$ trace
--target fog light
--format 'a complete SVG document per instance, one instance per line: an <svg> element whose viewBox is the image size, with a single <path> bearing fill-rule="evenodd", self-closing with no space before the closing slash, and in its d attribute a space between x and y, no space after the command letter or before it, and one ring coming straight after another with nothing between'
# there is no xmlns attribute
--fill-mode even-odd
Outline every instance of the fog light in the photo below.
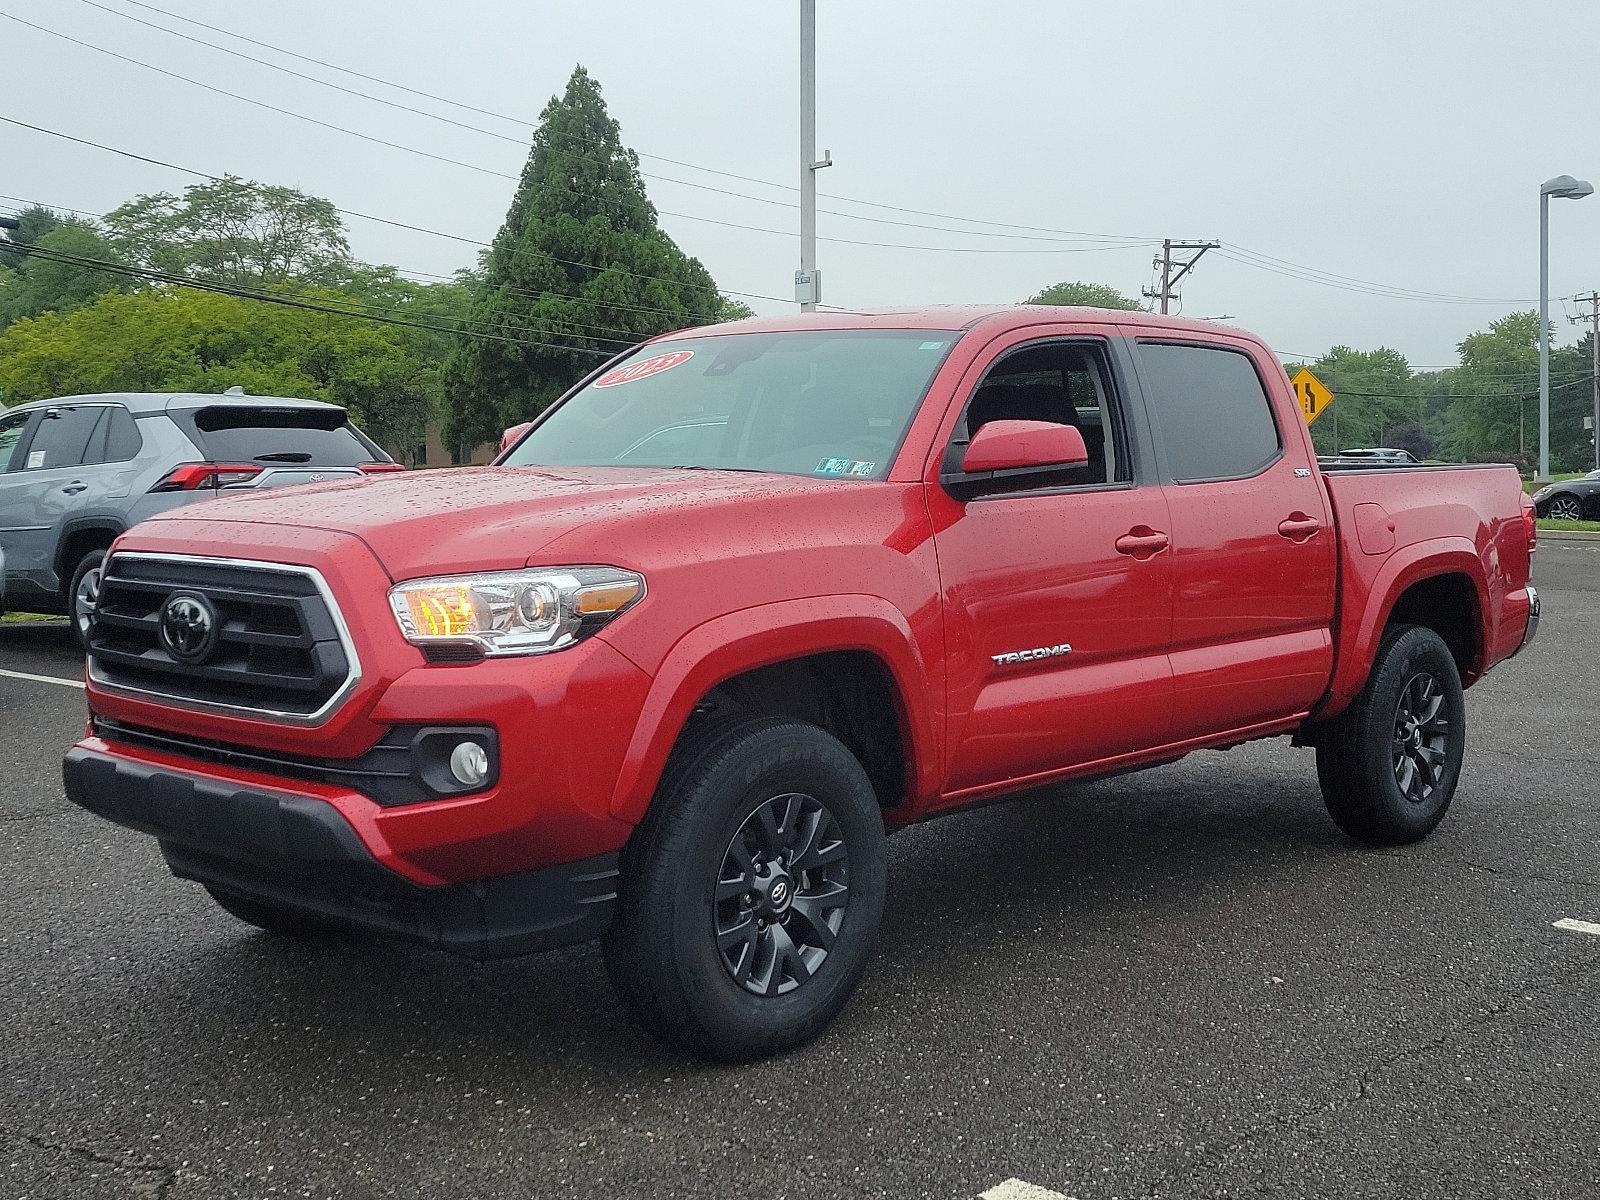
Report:
<svg viewBox="0 0 1600 1200"><path fill-rule="evenodd" d="M455 746L451 752L449 762L451 773L457 781L466 786L473 787L480 785L488 778L490 767L489 756L484 747L475 741L463 741Z"/></svg>

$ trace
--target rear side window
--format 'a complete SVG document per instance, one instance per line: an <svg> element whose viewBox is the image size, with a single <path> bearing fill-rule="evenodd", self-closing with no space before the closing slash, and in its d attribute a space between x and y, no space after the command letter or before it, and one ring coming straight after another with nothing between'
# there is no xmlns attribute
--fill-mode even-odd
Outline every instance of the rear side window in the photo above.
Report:
<svg viewBox="0 0 1600 1200"><path fill-rule="evenodd" d="M193 410L173 410L168 412L212 462L309 464L315 466L348 466L380 460L370 443L349 424L342 409L277 408L239 405L219 405Z"/></svg>
<svg viewBox="0 0 1600 1200"><path fill-rule="evenodd" d="M128 461L136 457L142 448L142 437L134 419L128 411L118 406L112 406L105 409L106 414L92 437L85 461L92 464L110 464Z"/></svg>
<svg viewBox="0 0 1600 1200"><path fill-rule="evenodd" d="M23 470L40 470L81 465L84 461L90 440L105 412L102 406L52 408L45 411L37 425L21 466Z"/></svg>
<svg viewBox="0 0 1600 1200"><path fill-rule="evenodd" d="M1139 350L1140 373L1170 473L1178 483L1246 477L1260 472L1277 458L1281 450L1280 436L1264 390L1250 358L1232 350L1191 345L1140 343Z"/></svg>

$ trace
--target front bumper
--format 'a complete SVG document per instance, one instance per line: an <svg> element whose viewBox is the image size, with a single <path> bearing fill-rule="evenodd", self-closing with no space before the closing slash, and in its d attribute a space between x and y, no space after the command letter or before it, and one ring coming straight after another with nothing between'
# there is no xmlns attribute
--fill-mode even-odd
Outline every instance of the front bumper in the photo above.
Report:
<svg viewBox="0 0 1600 1200"><path fill-rule="evenodd" d="M589 940L603 933L611 921L618 875L616 852L556 866L433 888L419 884L378 863L341 812L322 798L176 769L81 744L68 751L63 768L66 796L74 803L113 822L158 837L167 864L177 876L258 899L307 911L341 926L406 938L473 958L506 957Z"/></svg>

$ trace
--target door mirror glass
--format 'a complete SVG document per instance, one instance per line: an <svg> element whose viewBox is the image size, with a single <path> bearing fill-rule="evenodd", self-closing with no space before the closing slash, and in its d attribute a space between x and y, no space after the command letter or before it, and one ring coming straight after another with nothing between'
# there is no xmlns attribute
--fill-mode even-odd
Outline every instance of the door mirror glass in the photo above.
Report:
<svg viewBox="0 0 1600 1200"><path fill-rule="evenodd" d="M984 424L973 436L962 458L962 471L967 474L1024 469L1081 467L1088 463L1089 457L1082 433L1074 426L1045 421L1025 420L993 420Z"/></svg>

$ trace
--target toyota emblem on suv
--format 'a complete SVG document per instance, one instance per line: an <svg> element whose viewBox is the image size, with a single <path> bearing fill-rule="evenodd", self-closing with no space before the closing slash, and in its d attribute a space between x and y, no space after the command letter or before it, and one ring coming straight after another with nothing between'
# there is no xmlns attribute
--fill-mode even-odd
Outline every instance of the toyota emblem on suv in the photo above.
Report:
<svg viewBox="0 0 1600 1200"><path fill-rule="evenodd" d="M161 609L160 620L160 639L173 659L187 663L197 663L208 657L216 642L218 633L216 613L209 601L202 596L188 593L176 593L169 597Z"/></svg>

